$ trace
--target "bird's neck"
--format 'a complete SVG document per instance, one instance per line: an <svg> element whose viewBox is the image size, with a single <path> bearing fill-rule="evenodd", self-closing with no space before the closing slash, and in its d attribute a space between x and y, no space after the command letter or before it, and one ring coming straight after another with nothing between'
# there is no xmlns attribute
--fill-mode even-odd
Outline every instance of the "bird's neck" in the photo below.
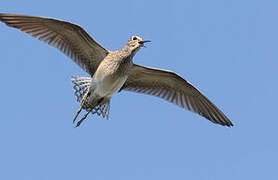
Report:
<svg viewBox="0 0 278 180"><path fill-rule="evenodd" d="M130 58L131 60L139 50L140 48L133 50L129 49L131 48L127 46L125 46L122 51L126 53L126 56Z"/></svg>

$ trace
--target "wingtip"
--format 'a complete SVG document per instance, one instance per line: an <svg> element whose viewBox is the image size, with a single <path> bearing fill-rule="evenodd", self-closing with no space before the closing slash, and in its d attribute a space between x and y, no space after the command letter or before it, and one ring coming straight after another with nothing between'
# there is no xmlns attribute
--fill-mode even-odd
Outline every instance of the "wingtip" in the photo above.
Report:
<svg viewBox="0 0 278 180"><path fill-rule="evenodd" d="M0 13L0 21L3 21L4 17L6 16L5 13Z"/></svg>
<svg viewBox="0 0 278 180"><path fill-rule="evenodd" d="M16 16L14 14L4 13L0 13L0 19L4 19L5 17L14 16Z"/></svg>
<svg viewBox="0 0 278 180"><path fill-rule="evenodd" d="M4 13L0 13L0 21L4 23L8 26L13 27L11 23L10 24L10 20L16 15L12 14Z"/></svg>
<svg viewBox="0 0 278 180"><path fill-rule="evenodd" d="M222 126L226 126L231 128L232 127L235 125L233 123L229 121L230 122L223 123L225 124L221 124Z"/></svg>

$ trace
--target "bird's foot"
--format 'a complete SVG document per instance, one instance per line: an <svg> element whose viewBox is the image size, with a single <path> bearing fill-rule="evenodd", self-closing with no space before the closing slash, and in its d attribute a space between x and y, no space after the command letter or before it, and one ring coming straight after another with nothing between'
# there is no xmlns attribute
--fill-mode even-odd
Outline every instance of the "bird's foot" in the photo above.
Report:
<svg viewBox="0 0 278 180"><path fill-rule="evenodd" d="M88 115L91 111L88 111L82 118L82 119L78 121L76 126L74 127L76 128L80 126L82 122L86 119Z"/></svg>

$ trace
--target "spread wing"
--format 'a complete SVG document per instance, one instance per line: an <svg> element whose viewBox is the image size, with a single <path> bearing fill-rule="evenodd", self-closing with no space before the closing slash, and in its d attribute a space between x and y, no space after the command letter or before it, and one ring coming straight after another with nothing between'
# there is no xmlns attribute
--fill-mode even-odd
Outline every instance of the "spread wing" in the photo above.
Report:
<svg viewBox="0 0 278 180"><path fill-rule="evenodd" d="M173 72L141 66L134 64L134 65L127 80L122 88L124 90L147 94L156 96L162 98L179 106L183 108L187 109L200 115L215 123L222 125L229 126L233 126L232 122L228 118L209 100L200 92L194 87L184 79Z"/></svg>
<svg viewBox="0 0 278 180"><path fill-rule="evenodd" d="M108 54L108 50L107 50L100 45L85 32L80 26L67 22L53 19L21 15L10 14L6 14L0 13L0 21L4 22L8 26L16 28L37 38L40 40L45 42L52 46L56 47L71 58L81 67L87 72L92 75L93 75L103 58Z"/></svg>

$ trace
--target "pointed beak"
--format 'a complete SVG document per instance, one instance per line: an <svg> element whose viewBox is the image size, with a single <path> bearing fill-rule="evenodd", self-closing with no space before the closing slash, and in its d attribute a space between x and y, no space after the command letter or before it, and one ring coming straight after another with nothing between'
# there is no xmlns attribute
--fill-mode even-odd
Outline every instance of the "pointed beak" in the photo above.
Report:
<svg viewBox="0 0 278 180"><path fill-rule="evenodd" d="M152 42L149 40L146 40L142 41L143 44L148 42Z"/></svg>
<svg viewBox="0 0 278 180"><path fill-rule="evenodd" d="M145 41L141 41L138 43L143 44L148 42L152 42L149 40L143 40Z"/></svg>
<svg viewBox="0 0 278 180"><path fill-rule="evenodd" d="M146 45L145 47L144 43L151 42L150 40L143 40L145 41L141 41L138 43L142 45L141 46L146 48Z"/></svg>
<svg viewBox="0 0 278 180"><path fill-rule="evenodd" d="M147 40L143 41L143 43L150 42L152 42L150 40Z"/></svg>

